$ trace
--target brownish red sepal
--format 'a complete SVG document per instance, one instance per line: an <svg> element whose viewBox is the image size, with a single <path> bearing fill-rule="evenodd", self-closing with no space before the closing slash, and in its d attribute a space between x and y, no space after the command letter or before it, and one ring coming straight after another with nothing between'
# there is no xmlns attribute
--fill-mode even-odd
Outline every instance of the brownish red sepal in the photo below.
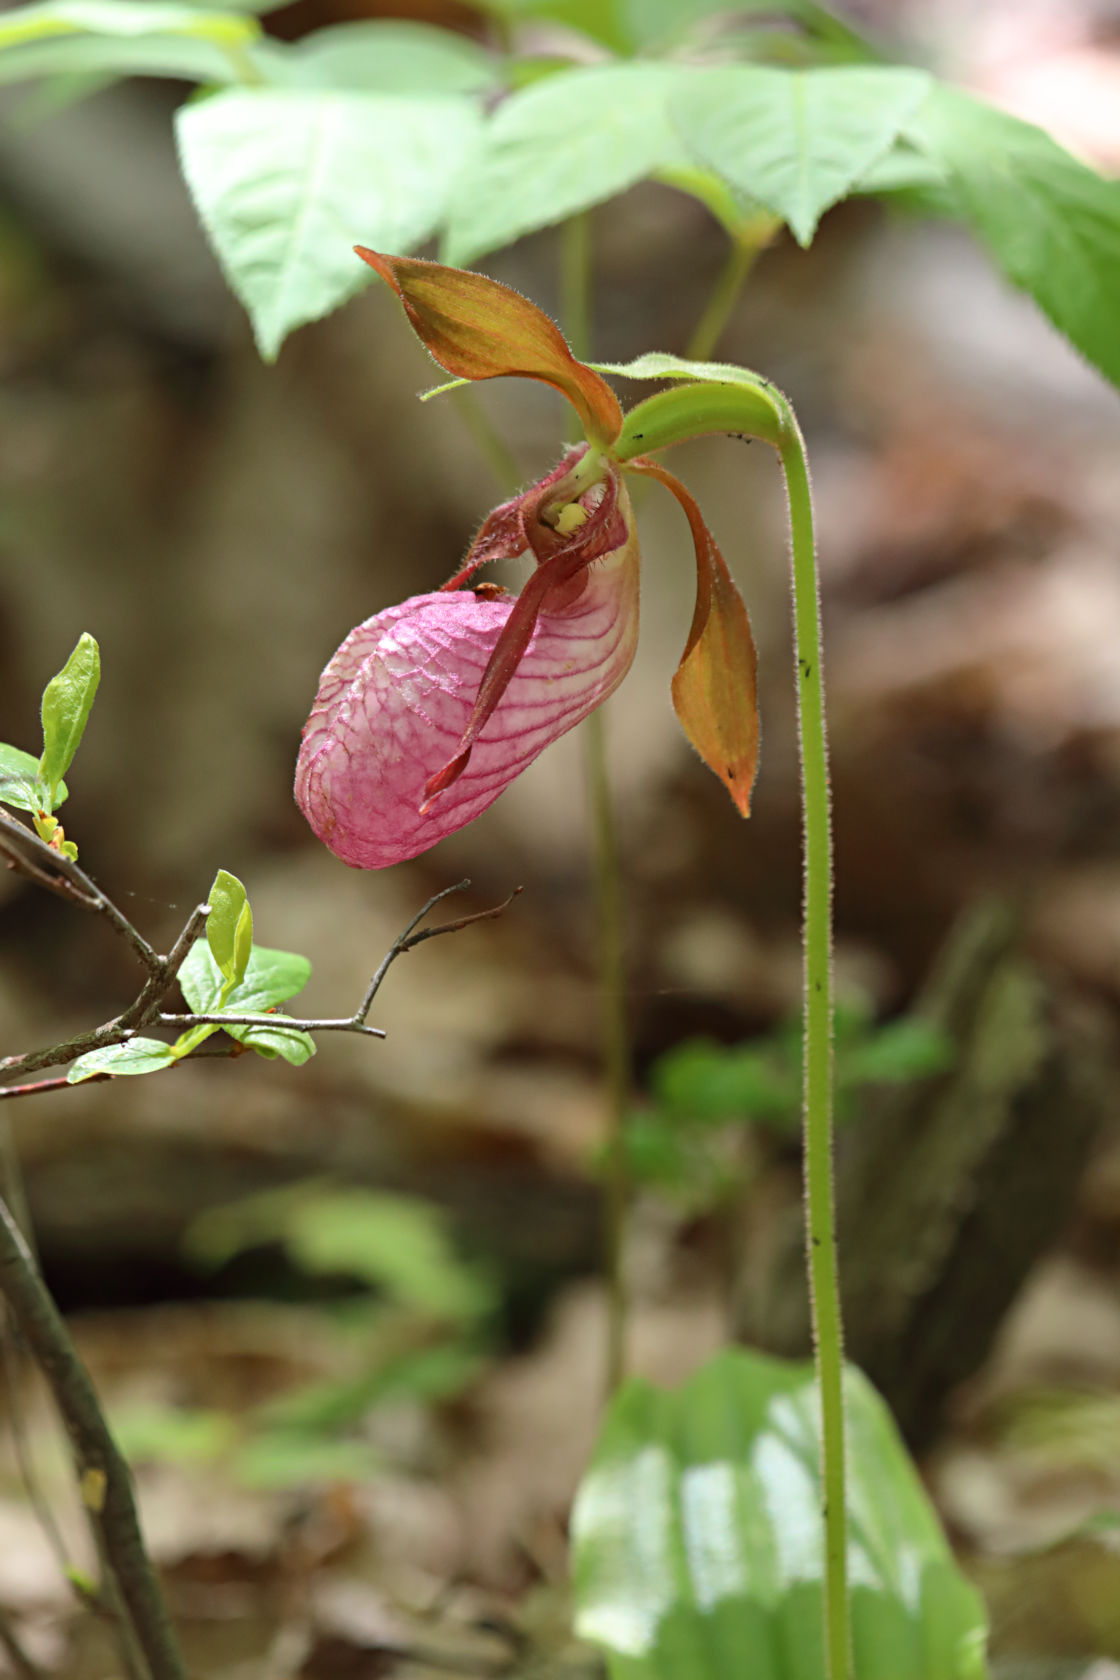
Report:
<svg viewBox="0 0 1120 1680"><path fill-rule="evenodd" d="M476 380L507 376L529 377L548 383L565 395L577 410L589 441L607 447L617 439L624 423L621 408L611 388L594 370L575 359L559 330L547 315L513 289L482 275L420 259L390 256L357 245L354 249L398 294L414 329L436 361L455 376Z"/></svg>
<svg viewBox="0 0 1120 1680"><path fill-rule="evenodd" d="M708 767L724 782L740 814L749 816L751 792L757 768L759 745L756 653L746 608L723 557L692 496L676 476L646 456L628 462L629 468L657 479L676 497L687 517L693 537L697 563L697 595L693 619L685 650L672 682L673 705L687 737Z"/></svg>
<svg viewBox="0 0 1120 1680"><path fill-rule="evenodd" d="M583 586L583 578L591 563L624 546L631 536L631 527L620 505L618 472L612 468L605 477L603 498L575 532L565 537L541 522L537 514L554 486L584 452L581 448L568 455L555 470L515 502L498 508L484 524L459 579L476 570L475 554L493 519L515 545L502 553L486 544L485 560L532 550L538 565L519 593L483 673L471 717L459 744L459 753L424 785L425 811L429 801L454 783L467 767L474 744L497 707L528 646L541 611L550 597L552 606L567 605ZM513 536L507 512L516 505L519 511L520 540Z"/></svg>

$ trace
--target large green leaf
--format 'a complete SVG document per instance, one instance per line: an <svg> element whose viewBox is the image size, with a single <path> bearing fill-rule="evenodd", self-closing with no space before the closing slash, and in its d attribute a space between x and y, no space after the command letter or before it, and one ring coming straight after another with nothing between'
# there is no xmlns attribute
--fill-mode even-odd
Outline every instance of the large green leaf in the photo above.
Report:
<svg viewBox="0 0 1120 1680"><path fill-rule="evenodd" d="M321 28L291 45L270 39L255 49L254 60L270 83L278 86L324 88L409 95L477 94L496 86L500 80L498 61L475 42L452 31L421 24L383 20L366 20Z"/></svg>
<svg viewBox="0 0 1120 1680"><path fill-rule="evenodd" d="M695 72L680 79L672 101L672 112L684 142L700 161L717 172L737 191L748 195L785 219L801 245L809 245L821 214L844 196L889 151L901 129L929 93L930 80L922 71L885 67L863 66L802 70L785 70L744 65Z"/></svg>
<svg viewBox="0 0 1120 1680"><path fill-rule="evenodd" d="M909 137L948 175L951 195L1010 280L1031 294L1055 324L1114 384L1120 385L1120 183L1106 180L1069 154L1040 129L949 88L939 88L908 126Z"/></svg>
<svg viewBox="0 0 1120 1680"><path fill-rule="evenodd" d="M613 1401L572 1515L578 1632L606 1650L613 1680L824 1680L818 1404L811 1368L736 1349L720 1355L673 1394L634 1380ZM847 1384L851 1609L856 1673L860 1680L982 1680L985 1619L978 1596L957 1572L941 1530L883 1403L858 1371L848 1369Z"/></svg>
<svg viewBox="0 0 1120 1680"><path fill-rule="evenodd" d="M42 4L20 7L0 16L0 83L44 76L159 75L202 81L231 81L244 72L243 52L261 33L253 18L205 7L152 0L45 0Z"/></svg>
<svg viewBox="0 0 1120 1680"><path fill-rule="evenodd" d="M681 67L642 62L566 70L530 85L503 101L487 125L478 157L455 196L444 247L444 260L460 266L525 234L613 196L660 169L685 160L667 116L671 88L686 72Z"/></svg>
<svg viewBox="0 0 1120 1680"><path fill-rule="evenodd" d="M229 282L248 309L262 355L272 360L289 331L330 311L365 284L370 272L352 253L354 243L405 253L435 231L474 144L480 119L472 103L464 98L424 98L339 92L260 89L231 91L183 108L176 117L181 161L191 193Z"/></svg>

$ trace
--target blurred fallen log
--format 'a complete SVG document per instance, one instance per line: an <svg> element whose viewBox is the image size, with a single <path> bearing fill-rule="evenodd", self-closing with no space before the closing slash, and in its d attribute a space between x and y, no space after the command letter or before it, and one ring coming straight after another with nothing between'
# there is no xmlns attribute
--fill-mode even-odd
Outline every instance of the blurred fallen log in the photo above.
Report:
<svg viewBox="0 0 1120 1680"><path fill-rule="evenodd" d="M1006 905L986 902L960 920L917 1005L917 1012L942 1028L957 1048L950 1072L883 1093L848 1127L838 1164L840 1251L848 1353L885 1394L909 1443L920 1448L938 1431L947 1394L981 1366L1028 1270L1067 1225L1091 1144L1112 1108L1116 1046L1108 1020L1088 1000L1057 989L1017 948L1017 918ZM801 1233L792 1220L776 1242L769 1274L744 1300L738 1329L745 1338L783 1355L805 1355L809 1349L808 1305L801 1281Z"/></svg>

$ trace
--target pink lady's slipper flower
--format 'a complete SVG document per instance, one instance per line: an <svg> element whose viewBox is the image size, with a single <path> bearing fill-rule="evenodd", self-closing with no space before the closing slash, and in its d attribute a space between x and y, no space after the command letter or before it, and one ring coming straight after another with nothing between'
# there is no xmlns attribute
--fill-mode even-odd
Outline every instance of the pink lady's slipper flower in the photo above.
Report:
<svg viewBox="0 0 1120 1680"><path fill-rule="evenodd" d="M398 294L414 328L440 366L468 380L514 375L542 380L560 390L576 408L587 438L537 484L489 514L457 574L441 588L380 612L350 633L326 667L303 736L295 780L295 797L317 836L342 860L355 867L380 868L415 856L478 816L545 747L580 722L618 687L633 661L638 631L639 553L622 463L611 457L624 421L615 393L595 371L574 358L552 320L512 290L482 276L415 259L388 257L357 248ZM697 554L698 586L693 625L673 685L674 706L690 740L746 815L757 757L755 658L746 611L715 543L685 487L651 459L627 460L624 469L656 477L678 497L689 521ZM518 595L470 580L486 562L528 555L536 566Z"/></svg>

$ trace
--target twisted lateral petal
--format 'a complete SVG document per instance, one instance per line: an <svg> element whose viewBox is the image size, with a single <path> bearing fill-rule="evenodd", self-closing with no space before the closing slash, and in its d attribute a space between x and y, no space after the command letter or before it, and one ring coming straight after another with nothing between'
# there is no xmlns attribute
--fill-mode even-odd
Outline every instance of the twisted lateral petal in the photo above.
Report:
<svg viewBox="0 0 1120 1680"><path fill-rule="evenodd" d="M533 634L494 712L480 732L464 772L421 815L426 783L454 756L468 726L484 671L513 607L513 600L480 600L468 591L420 595L375 616L352 632L327 666L303 738L295 779L295 797L316 835L341 859L354 867L381 868L417 855L477 817L546 746L577 724L616 689L633 661L638 629L638 550L631 527L625 546L590 567L582 593L559 609L542 606Z"/></svg>

